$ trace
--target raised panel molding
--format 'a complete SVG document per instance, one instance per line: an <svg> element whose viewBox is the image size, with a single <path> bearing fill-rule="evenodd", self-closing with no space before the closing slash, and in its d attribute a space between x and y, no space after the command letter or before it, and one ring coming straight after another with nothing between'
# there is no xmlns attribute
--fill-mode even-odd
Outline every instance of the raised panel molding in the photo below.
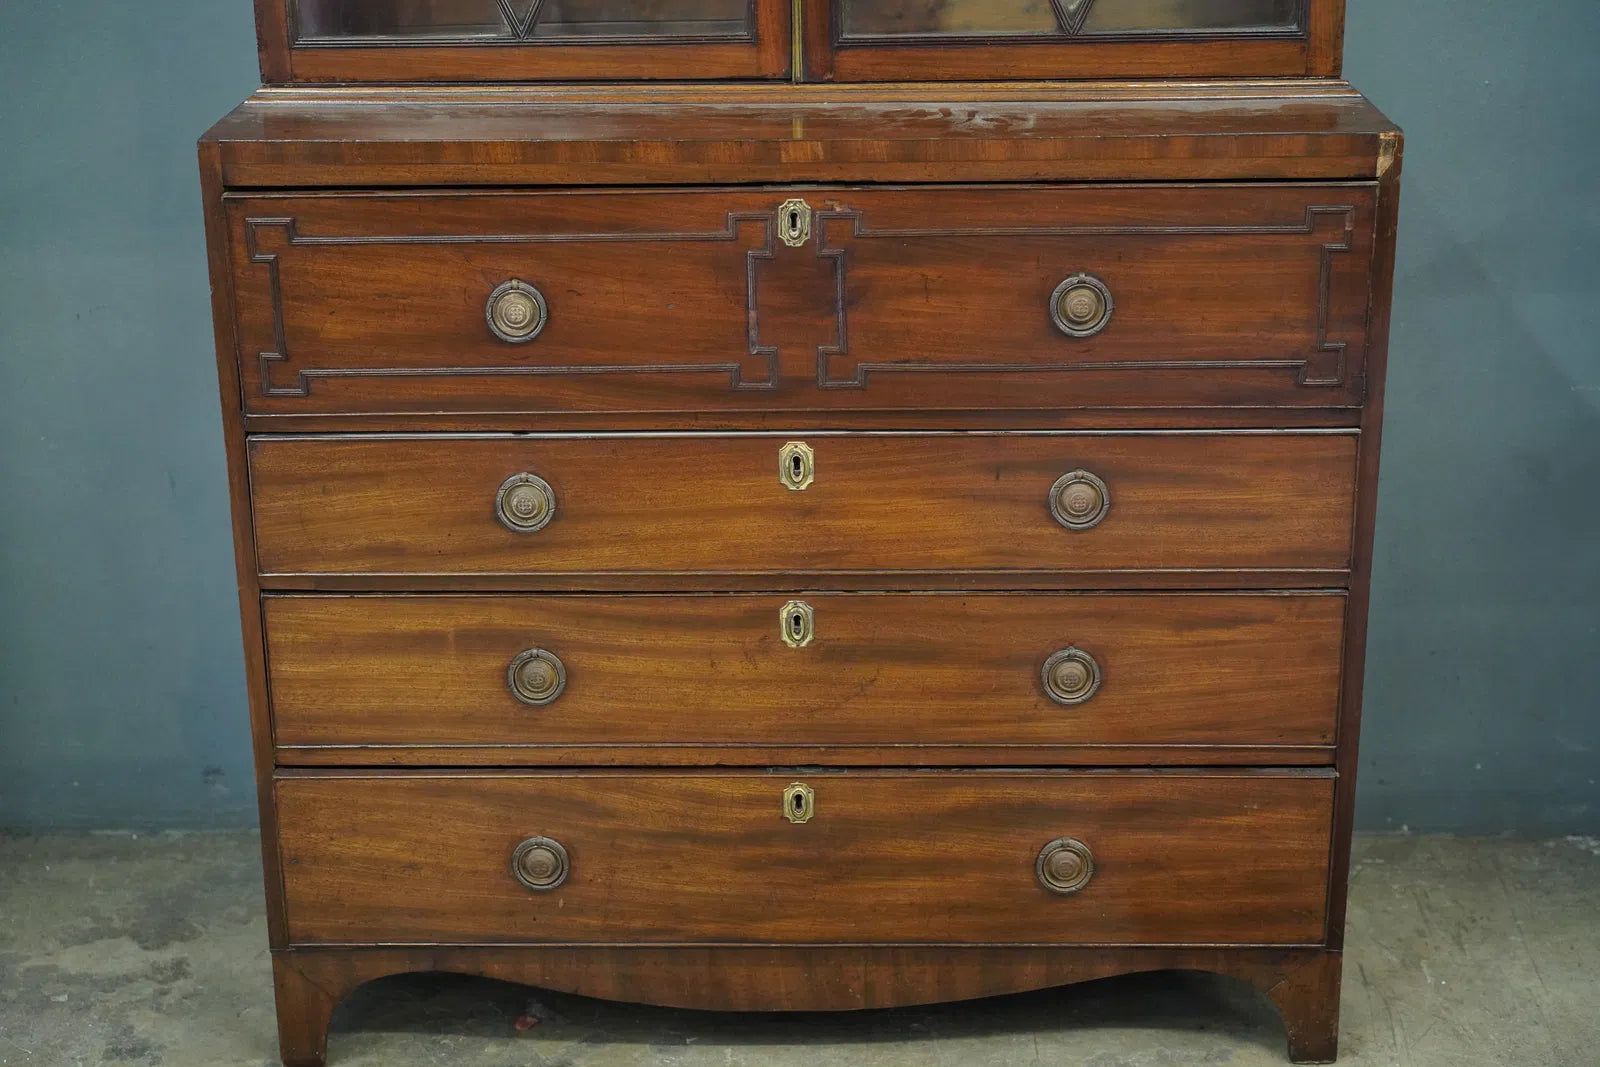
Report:
<svg viewBox="0 0 1600 1067"><path fill-rule="evenodd" d="M873 375L887 373L1024 373L1133 370L1297 370L1300 386L1339 388L1346 384L1347 343L1328 339L1336 256L1352 251L1356 211L1354 205L1308 205L1301 224L1230 226L1083 226L871 228L862 210L840 208L815 213L816 256L833 263L836 286L836 337L817 347L816 376L818 388L836 390L865 389ZM829 243L828 223L849 223L848 237L855 240L954 237L1069 236L1311 235L1332 230L1320 248L1316 336L1310 350L1299 358L1244 360L1130 360L1060 363L1025 363L850 360L848 315L848 248Z"/></svg>
<svg viewBox="0 0 1600 1067"><path fill-rule="evenodd" d="M894 373L998 375L1057 372L1203 370L1296 371L1299 386L1336 389L1348 385L1348 342L1329 337L1339 256L1352 252L1357 211L1354 205L1312 204L1298 223L1271 225L967 227L875 228L861 209L833 208L814 212L814 255L832 271L831 335L815 346L815 384L819 390L865 390L875 376ZM779 346L763 341L761 267L778 257L778 209L728 213L723 230L695 232L408 235L305 235L294 217L248 217L245 222L247 260L265 271L272 327L268 343L254 345L241 336L241 359L256 361L259 395L275 398L304 398L318 379L351 378L551 377L590 375L726 375L730 392L776 393L781 389ZM1315 236L1321 235L1315 334L1307 351L1266 359L1214 360L1124 360L1022 363L862 359L851 351L849 333L850 241L955 237L1075 236L1110 237L1221 235ZM283 308L281 258L288 249L368 245L642 242L726 242L740 247L745 257L747 349L739 358L693 363L386 366L294 368ZM283 371L293 371L292 380L280 380Z"/></svg>
<svg viewBox="0 0 1600 1067"><path fill-rule="evenodd" d="M271 346L256 348L260 394L269 397L307 397L314 380L336 378L444 377L510 377L612 374L726 374L733 391L770 391L778 388L778 347L761 342L759 315L759 264L774 259L778 242L776 208L767 212L728 212L725 230L701 232L531 234L473 234L424 237L409 235L310 236L299 233L297 218L250 217L244 221L249 261L266 269L273 325ZM296 371L292 384L273 383L273 368L292 362L283 309L280 258L285 250L300 247L498 243L664 242L723 241L738 243L744 227L760 226L761 242L745 246L746 272L747 351L743 359L702 363L465 366L305 368Z"/></svg>

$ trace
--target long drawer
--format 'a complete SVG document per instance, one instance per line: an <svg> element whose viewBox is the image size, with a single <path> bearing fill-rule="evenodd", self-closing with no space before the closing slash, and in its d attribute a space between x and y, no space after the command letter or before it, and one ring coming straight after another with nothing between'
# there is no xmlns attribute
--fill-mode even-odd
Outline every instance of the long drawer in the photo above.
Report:
<svg viewBox="0 0 1600 1067"><path fill-rule="evenodd" d="M676 583L689 587L767 589L1036 583L1094 586L1142 574L1161 584L1338 586L1348 581L1357 439L1346 433L1156 433L1135 434L989 434L735 435L254 437L248 445L258 559L266 588L363 587L382 575L420 586L473 579L511 587L601 589Z"/></svg>
<svg viewBox="0 0 1600 1067"><path fill-rule="evenodd" d="M1374 228L1374 186L1355 184L733 189L674 191L231 195L226 197L243 407L249 415L376 414L598 414L1221 407L1357 407L1363 399Z"/></svg>
<svg viewBox="0 0 1600 1067"><path fill-rule="evenodd" d="M289 939L295 943L819 943L1308 944L1324 937L1333 772L945 772L741 773L694 772L282 774L275 784Z"/></svg>
<svg viewBox="0 0 1600 1067"><path fill-rule="evenodd" d="M792 762L796 750L833 761L917 763L1142 760L1222 763L1255 746L1254 761L1330 762L1340 688L1344 597L1336 594L804 594L791 599L775 595L555 596L272 596L263 603L274 733L281 759L289 762L616 763Z"/></svg>

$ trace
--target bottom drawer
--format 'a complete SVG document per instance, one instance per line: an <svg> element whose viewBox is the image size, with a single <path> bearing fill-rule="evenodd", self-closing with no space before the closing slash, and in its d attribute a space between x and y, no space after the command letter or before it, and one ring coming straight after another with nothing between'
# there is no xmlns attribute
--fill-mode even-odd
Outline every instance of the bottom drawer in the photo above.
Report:
<svg viewBox="0 0 1600 1067"><path fill-rule="evenodd" d="M293 773L275 782L289 937L295 943L774 943L1307 944L1323 941L1334 773L1310 771L842 772Z"/></svg>

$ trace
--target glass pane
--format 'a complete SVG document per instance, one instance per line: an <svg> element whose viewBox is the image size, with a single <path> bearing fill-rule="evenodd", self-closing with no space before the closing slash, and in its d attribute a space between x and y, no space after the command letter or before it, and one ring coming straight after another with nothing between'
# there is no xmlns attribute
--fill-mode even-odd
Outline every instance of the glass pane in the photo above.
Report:
<svg viewBox="0 0 1600 1067"><path fill-rule="evenodd" d="M880 0L844 0L844 28L847 36L868 35L979 34L1010 33L1054 33L1059 25L1050 0L1025 0L1009 3L992 0L929 0L925 2L884 2Z"/></svg>
<svg viewBox="0 0 1600 1067"><path fill-rule="evenodd" d="M662 37L749 36L749 5L747 0L544 0L533 30L533 37Z"/></svg>
<svg viewBox="0 0 1600 1067"><path fill-rule="evenodd" d="M751 37L749 0L542 0L386 0L298 0L299 37L400 37L417 40L519 40L554 38Z"/></svg>
<svg viewBox="0 0 1600 1067"><path fill-rule="evenodd" d="M846 37L874 35L1018 35L1058 37L1099 34L1197 32L1260 29L1298 29L1303 0L1017 0L839 0L843 5L843 26Z"/></svg>
<svg viewBox="0 0 1600 1067"><path fill-rule="evenodd" d="M1083 33L1109 33L1137 31L1239 29L1255 28L1290 29L1299 26L1300 0L1094 0L1083 22Z"/></svg>
<svg viewBox="0 0 1600 1067"><path fill-rule="evenodd" d="M431 38L507 38L515 36L508 26L498 0L298 0L299 37L345 37L396 36L419 39Z"/></svg>

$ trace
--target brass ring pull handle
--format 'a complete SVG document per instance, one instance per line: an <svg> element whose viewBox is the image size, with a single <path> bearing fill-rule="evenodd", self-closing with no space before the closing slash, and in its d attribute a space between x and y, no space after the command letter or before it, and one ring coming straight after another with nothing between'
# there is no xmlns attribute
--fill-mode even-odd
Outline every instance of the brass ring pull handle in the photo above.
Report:
<svg viewBox="0 0 1600 1067"><path fill-rule="evenodd" d="M1086 273L1077 273L1063 280L1053 292L1050 302L1050 310L1053 323L1062 333L1075 338L1087 338L1099 333L1107 327L1113 312L1114 305L1110 290L1100 279Z"/></svg>
<svg viewBox="0 0 1600 1067"><path fill-rule="evenodd" d="M1052 515L1062 526L1075 531L1088 530L1100 524L1109 512L1111 501L1109 490L1105 482L1093 473L1083 470L1076 470L1059 477L1049 492L1049 504Z"/></svg>
<svg viewBox="0 0 1600 1067"><path fill-rule="evenodd" d="M1065 706L1075 706L1086 702L1094 696L1101 684L1101 673L1098 663L1090 654L1074 647L1069 647L1053 653L1045 662L1042 671L1043 686L1050 699Z"/></svg>
<svg viewBox="0 0 1600 1067"><path fill-rule="evenodd" d="M486 321L491 332L502 341L513 344L520 344L532 341L541 333L548 321L548 306L541 292L533 286L518 279L513 279L500 285L491 293L486 306Z"/></svg>
<svg viewBox="0 0 1600 1067"><path fill-rule="evenodd" d="M519 844L512 855L511 870L515 878L527 889L539 892L550 891L558 888L567 880L571 865L567 851L558 841L544 837L532 837Z"/></svg>
<svg viewBox="0 0 1600 1067"><path fill-rule="evenodd" d="M563 692L567 683L567 674L563 663L557 656L543 649L533 648L518 654L511 662L507 671L507 687L518 701L531 706L545 706L555 701Z"/></svg>
<svg viewBox="0 0 1600 1067"><path fill-rule="evenodd" d="M1091 851L1087 845L1075 838L1062 837L1045 845L1037 857L1035 869L1037 879L1044 888L1054 893L1068 895L1078 892L1088 884L1094 873L1094 863Z"/></svg>
<svg viewBox="0 0 1600 1067"><path fill-rule="evenodd" d="M506 480L498 490L495 503L496 516L502 525L516 533L530 533L538 531L548 524L555 515L556 499L553 488L543 479L531 473L520 473Z"/></svg>

